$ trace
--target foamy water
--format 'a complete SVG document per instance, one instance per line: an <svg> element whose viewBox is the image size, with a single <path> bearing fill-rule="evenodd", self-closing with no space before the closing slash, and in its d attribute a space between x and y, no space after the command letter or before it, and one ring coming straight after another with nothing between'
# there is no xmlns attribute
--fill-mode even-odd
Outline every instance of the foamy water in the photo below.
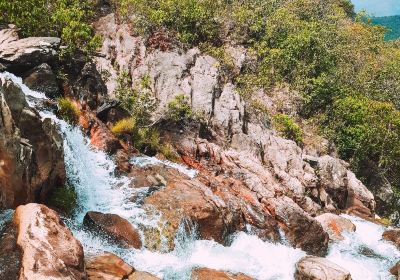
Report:
<svg viewBox="0 0 400 280"><path fill-rule="evenodd" d="M65 217L75 236L83 244L86 254L108 251L117 254L137 269L150 272L161 278L182 280L190 279L191 270L197 266L246 274L260 280L292 280L296 261L307 254L303 251L285 245L262 241L255 236L242 232L233 235L229 247L207 240L198 240L195 225L190 233L184 231L182 225L175 241L175 249L171 252L153 252L146 249L124 249L108 242L102 238L82 229L81 224L86 211L100 211L106 213L114 213L126 218L138 228L145 226L157 228L160 222L159 215L148 216L145 210L131 199L134 196L144 195L149 188L135 189L129 187L130 178L115 175L115 164L112 159L104 153L92 148L88 139L79 128L71 126L64 121L59 119L51 112L40 112L43 118L51 118L59 127L64 139L64 150L68 183L74 187L78 195L78 206L74 217ZM381 240L383 227L346 215L357 227L357 232L346 235L346 240L330 245L328 258L350 271L354 280L394 279L387 271L400 257L400 253L394 246ZM192 178L196 176L196 172L178 164L147 157L132 158L132 163L140 166L151 165L162 165L174 168ZM35 107L38 99L45 99L44 94L32 91L22 84L22 80L10 74L0 74L0 78L8 77L21 86L31 105ZM12 212L0 212L0 227L11 218Z"/></svg>

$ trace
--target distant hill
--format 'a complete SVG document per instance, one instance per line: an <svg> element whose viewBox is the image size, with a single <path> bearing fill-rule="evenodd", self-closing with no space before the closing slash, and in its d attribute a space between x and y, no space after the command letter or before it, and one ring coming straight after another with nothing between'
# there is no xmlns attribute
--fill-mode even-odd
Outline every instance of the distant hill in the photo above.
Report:
<svg viewBox="0 0 400 280"><path fill-rule="evenodd" d="M394 16L378 17L372 18L372 22L377 25L380 25L384 26L390 30L386 35L385 39L390 40L399 39L400 37L400 15L396 16Z"/></svg>

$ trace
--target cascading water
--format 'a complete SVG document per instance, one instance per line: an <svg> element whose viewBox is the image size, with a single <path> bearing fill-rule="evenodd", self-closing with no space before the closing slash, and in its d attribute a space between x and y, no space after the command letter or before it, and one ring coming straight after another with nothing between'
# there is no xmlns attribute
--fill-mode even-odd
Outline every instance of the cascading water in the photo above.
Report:
<svg viewBox="0 0 400 280"><path fill-rule="evenodd" d="M254 236L241 232L233 236L230 246L223 246L213 241L197 240L195 228L190 234L186 233L183 225L175 241L175 249L171 252L153 252L146 249L124 249L84 230L81 226L84 214L88 211L98 211L117 214L127 219L138 227L145 226L158 227L159 221L157 216L148 216L143 208L129 199L136 193L146 192L148 188L137 189L129 188L130 179L126 177L116 177L115 172L115 164L106 154L91 147L87 138L79 128L71 126L48 111L41 111L42 118L51 118L57 123L64 138L64 146L66 169L69 184L74 187L78 195L78 207L73 216L64 218L76 237L83 244L86 254L104 251L114 252L137 269L150 272L164 279L190 279L190 272L195 266L243 273L260 280L274 279L289 280L293 279L295 264L300 258L306 255L303 251L281 244L265 242ZM357 227L357 232L345 235L345 240L331 244L327 258L349 270L354 280L394 279L387 270L400 258L400 253L395 247L381 239L383 227L354 217L347 216ZM0 78L10 78L23 89L31 106L38 106L38 100L46 98L44 94L30 90L23 84L21 79L7 73L0 73ZM159 164L175 168L191 177L196 175L195 171L190 170L185 167L151 158L135 158L131 162L138 165ZM5 221L11 219L12 211L2 211L0 215L0 231Z"/></svg>

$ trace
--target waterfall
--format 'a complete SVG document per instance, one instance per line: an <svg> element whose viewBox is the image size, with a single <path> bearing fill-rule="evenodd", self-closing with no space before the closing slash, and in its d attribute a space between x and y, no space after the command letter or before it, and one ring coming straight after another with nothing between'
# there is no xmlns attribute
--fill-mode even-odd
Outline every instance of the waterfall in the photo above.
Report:
<svg viewBox="0 0 400 280"><path fill-rule="evenodd" d="M242 232L233 235L231 244L226 246L207 240L198 240L195 225L192 232L188 233L181 226L175 241L175 249L171 252L154 252L147 249L124 249L84 230L81 225L86 211L98 211L117 214L127 219L140 229L144 226L158 227L160 217L156 216L149 217L139 204L131 201L132 194L146 192L146 188L136 189L129 187L130 177L116 176L115 171L116 166L111 158L104 153L91 147L89 140L78 127L74 127L59 119L51 111L40 111L42 118L51 118L58 126L63 135L66 169L68 183L74 187L78 195L78 206L73 216L63 218L83 246L86 254L108 251L118 255L138 270L147 271L165 279L190 279L190 271L197 266L246 274L260 280L292 280L296 262L307 253L286 245L263 241L255 236ZM400 253L395 246L382 240L383 227L355 217L345 216L357 226L356 232L345 235L345 240L331 244L327 258L350 271L354 280L394 279L387 270L400 258ZM22 79L8 73L0 73L0 77L11 79L20 86L27 97L29 104L37 107L41 99L46 99L44 94L30 90L22 83ZM196 176L196 172L185 167L153 158L132 158L132 163L139 165L157 164L172 167L192 177ZM0 215L0 230L5 221L11 218L12 211L2 211Z"/></svg>

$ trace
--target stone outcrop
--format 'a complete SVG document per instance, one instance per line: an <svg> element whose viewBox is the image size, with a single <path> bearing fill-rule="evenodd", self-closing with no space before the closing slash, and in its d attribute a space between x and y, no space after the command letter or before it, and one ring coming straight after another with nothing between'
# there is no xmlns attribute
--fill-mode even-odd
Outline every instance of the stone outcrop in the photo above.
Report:
<svg viewBox="0 0 400 280"><path fill-rule="evenodd" d="M135 270L134 268L126 263L119 257L111 253L106 253L88 258L86 261L86 269L88 280L160 280L160 279L149 273Z"/></svg>
<svg viewBox="0 0 400 280"><path fill-rule="evenodd" d="M382 236L384 240L385 240L389 241L393 243L399 248L400 248L400 229L389 229L384 232Z"/></svg>
<svg viewBox="0 0 400 280"><path fill-rule="evenodd" d="M191 280L250 280L254 279L246 275L238 273L238 274L231 273L212 269L204 268L200 268L192 271Z"/></svg>
<svg viewBox="0 0 400 280"><path fill-rule="evenodd" d="M343 240L344 238L343 233L350 233L355 231L356 230L356 226L349 220L343 217L341 217L337 215L329 213L325 213L316 217L316 220L320 222L323 228L329 235L330 240L337 241Z"/></svg>
<svg viewBox="0 0 400 280"><path fill-rule="evenodd" d="M137 230L130 222L123 218L115 214L105 214L98 212L94 212L90 211L85 215L84 220L84 224L89 227L99 230L103 233L115 239L125 245L129 247L137 248L137 249L141 248L142 244L140 236Z"/></svg>
<svg viewBox="0 0 400 280"><path fill-rule="evenodd" d="M65 181L65 169L64 164L63 141L54 124L50 119L44 119L43 121L37 111L29 106L21 89L8 78L0 78L0 85L0 175L0 207L9 208L13 208L21 204L32 202L41 202L45 200L55 187L63 186Z"/></svg>
<svg viewBox="0 0 400 280"><path fill-rule="evenodd" d="M54 98L60 95L60 92L56 77L51 68L48 64L44 63L39 65L23 74L23 79L24 83L31 89L37 91L45 93L48 98Z"/></svg>
<svg viewBox="0 0 400 280"><path fill-rule="evenodd" d="M83 249L79 241L75 239L70 230L65 226L56 212L43 205L37 204L27 204L16 209L13 220L17 233L17 243L18 247L21 252L21 267L19 279L29 280L46 279L50 280L61 279L86 279L84 264L84 254Z"/></svg>
<svg viewBox="0 0 400 280"><path fill-rule="evenodd" d="M316 257L308 256L299 260L299 261L296 265L295 279L298 280L351 280L352 278L349 272L346 270L326 259Z"/></svg>
<svg viewBox="0 0 400 280"><path fill-rule="evenodd" d="M89 258L85 261L86 265L86 269L88 280L96 280L100 279L105 280L120 280L125 279L134 272L134 268L127 264L119 257L111 253L104 253L104 254L96 256Z"/></svg>
<svg viewBox="0 0 400 280"><path fill-rule="evenodd" d="M41 64L54 62L57 56L58 49L60 45L60 38L52 37L30 37L22 39L19 39L14 26L10 26L9 29L0 30L0 70L6 70L12 72L21 73L31 68Z"/></svg>

